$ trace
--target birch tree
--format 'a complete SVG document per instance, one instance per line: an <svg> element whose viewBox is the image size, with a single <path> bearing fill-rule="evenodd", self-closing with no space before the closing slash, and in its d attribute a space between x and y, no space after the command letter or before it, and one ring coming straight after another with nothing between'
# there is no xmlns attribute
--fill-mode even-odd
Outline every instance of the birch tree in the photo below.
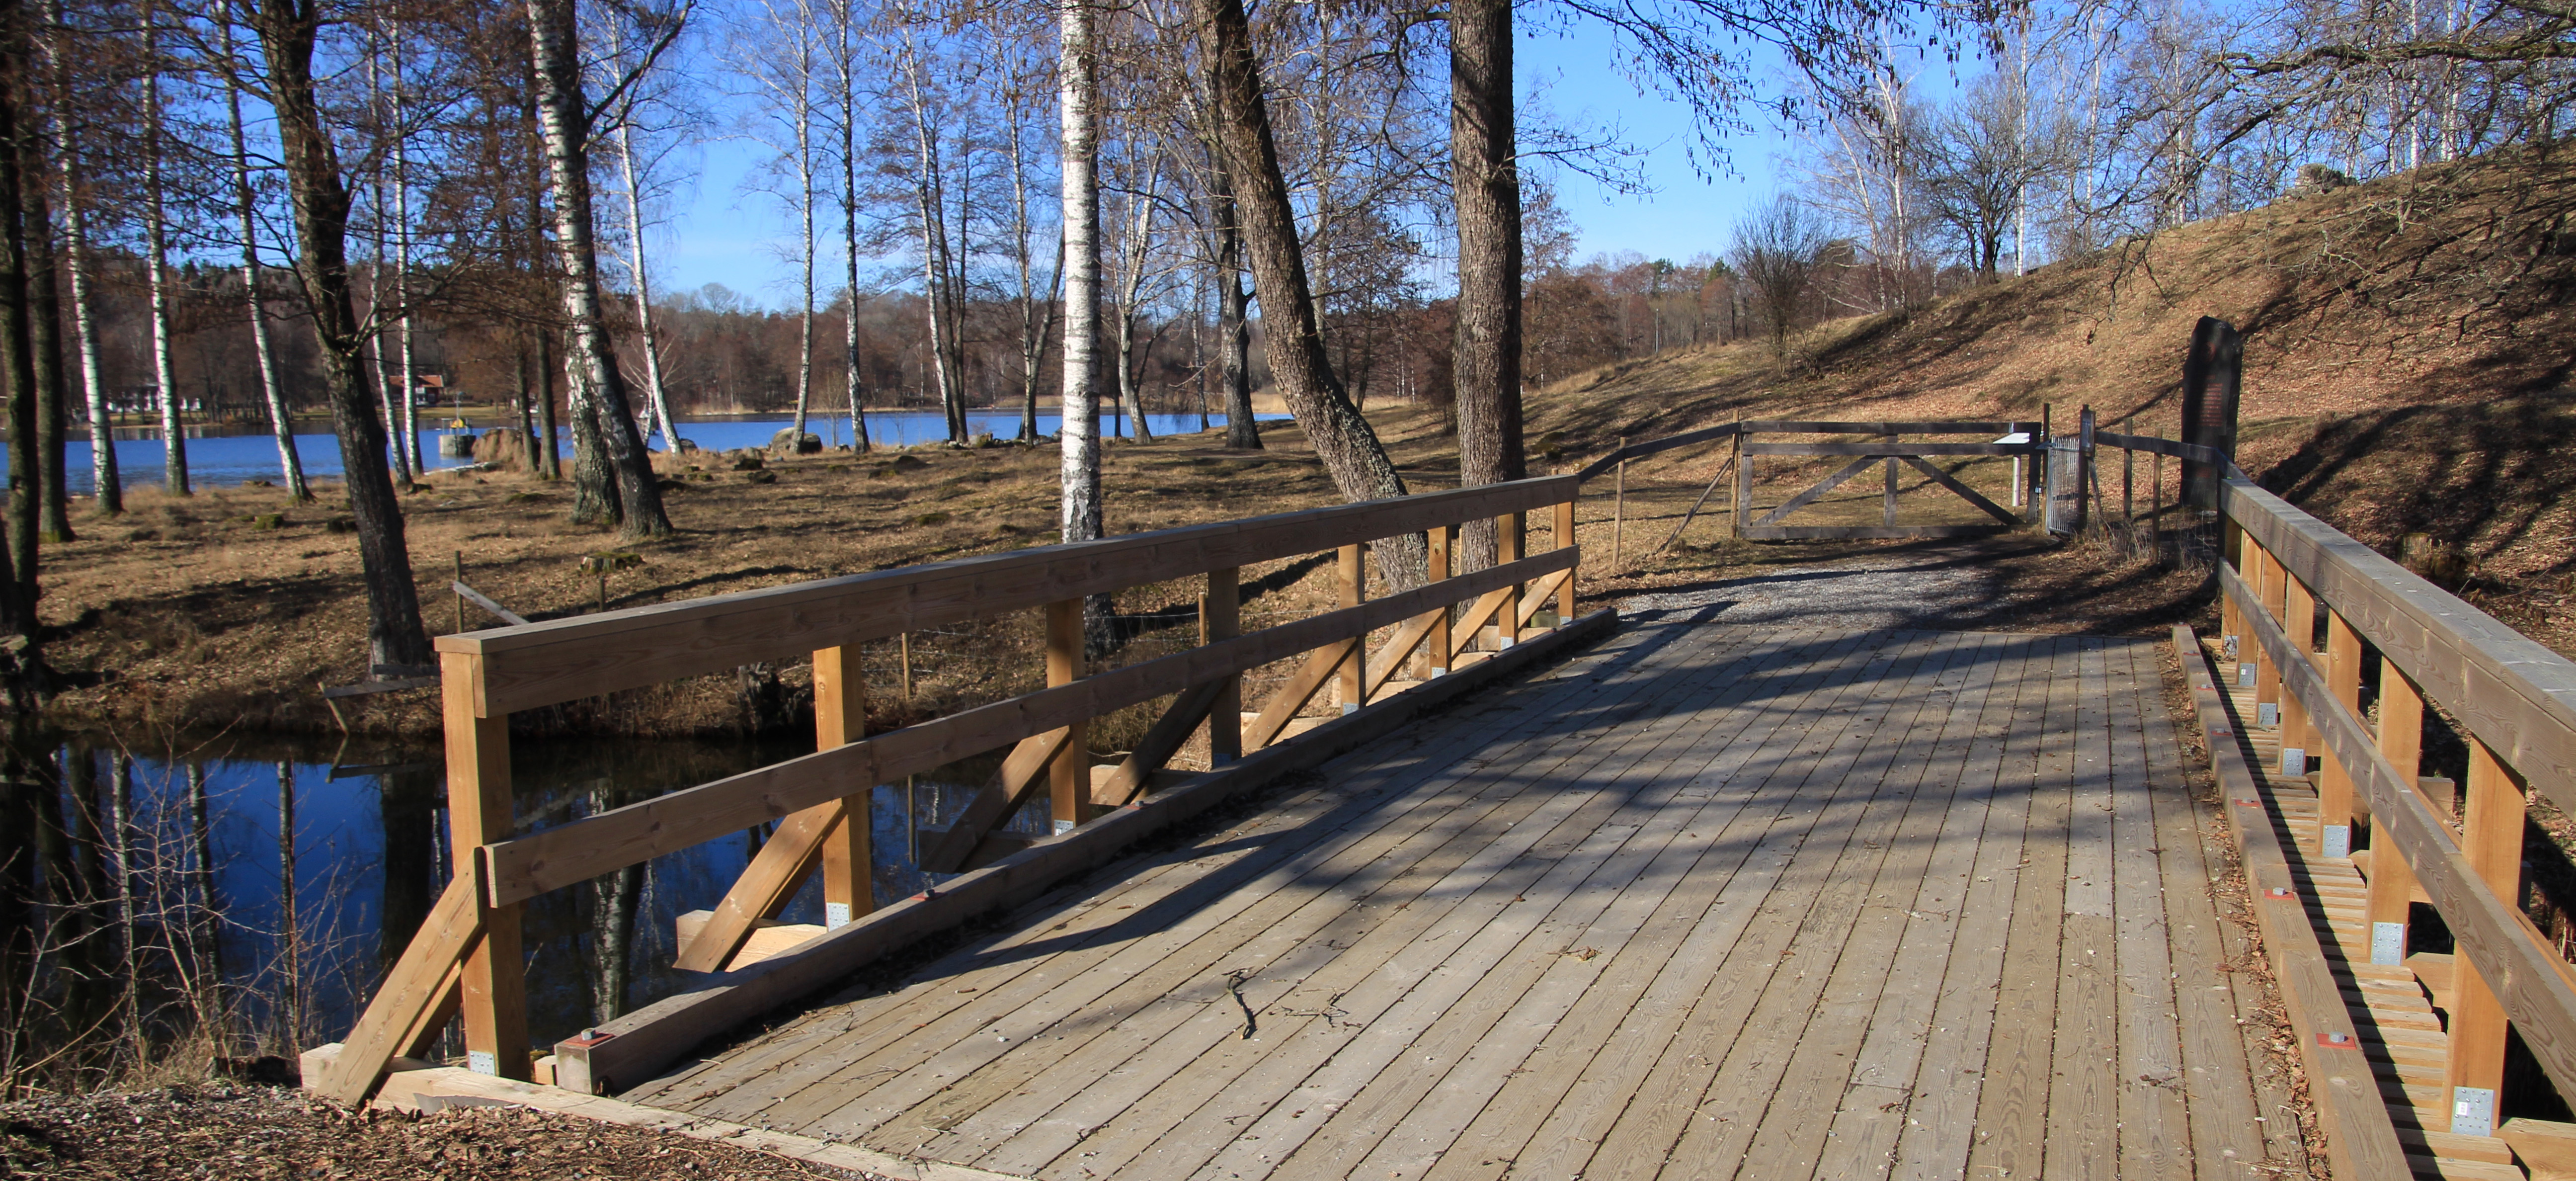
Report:
<svg viewBox="0 0 2576 1181"><path fill-rule="evenodd" d="M169 494L184 496L191 494L186 457L186 443L175 381L172 338L165 166L166 130L164 123L160 17L158 5L146 1L141 15L145 77L143 87L144 230L149 289L153 367L165 454L164 487Z"/></svg>
<svg viewBox="0 0 2576 1181"><path fill-rule="evenodd" d="M237 59L234 29L235 13L229 0L216 13L230 153L227 162L242 256L242 271L250 335L253 343L260 386L279 454L282 478L292 500L305 503L313 500L294 441L292 417L283 394L269 336L261 283L261 265L256 204L244 127L240 86L233 67Z"/></svg>
<svg viewBox="0 0 2576 1181"><path fill-rule="evenodd" d="M1097 174L1098 130L1098 48L1095 38L1097 15L1089 0L1058 0L1060 59L1058 73L1061 112L1062 272L1064 279L1065 317L1060 408L1061 539L1066 542L1090 541L1103 535L1103 514L1097 413L1099 316L1101 307L1100 200Z"/></svg>
<svg viewBox="0 0 2576 1181"><path fill-rule="evenodd" d="M528 0L532 58L538 82L538 109L551 186L564 316L569 329L566 371L578 399L595 415L603 452L613 475L620 538L628 540L658 539L672 530L640 435L606 322L598 270L589 150L600 110L613 109L682 33L689 7L656 10L634 9L646 48L611 82L604 104L594 108L586 97L574 0Z"/></svg>
<svg viewBox="0 0 2576 1181"><path fill-rule="evenodd" d="M772 167L783 174L779 195L797 221L800 234L788 250L797 275L799 331L792 441L801 446L811 405L815 315L816 92L823 22L812 0L763 0L756 21L737 34L735 53L738 65L752 78L763 113L757 136L773 151Z"/></svg>

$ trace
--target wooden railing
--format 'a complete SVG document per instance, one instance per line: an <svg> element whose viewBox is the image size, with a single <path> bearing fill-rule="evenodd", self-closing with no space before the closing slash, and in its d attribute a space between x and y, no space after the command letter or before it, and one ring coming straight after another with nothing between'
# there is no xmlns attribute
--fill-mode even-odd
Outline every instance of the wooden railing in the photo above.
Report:
<svg viewBox="0 0 2576 1181"><path fill-rule="evenodd" d="M2576 666L2260 487L2230 466L2218 489L2231 561L2219 569L2226 648L2240 660L2232 671L2255 690L2261 722L2277 722L2282 750L2272 771L2294 777L2316 768L2322 827L2320 856L2348 856L2356 819L2369 823L2368 904L2372 963L2435 969L2409 952L2409 902L2421 895L2440 913L2457 946L2447 980L2429 981L2447 1012L2449 1055L2445 1083L2451 1132L2493 1135L2510 1026L2564 1096L2576 1096L2576 974L2519 908L2526 793L2536 789L2560 808L2576 812ZM2454 827L2451 801L2426 794L2422 738L2427 702L2446 713L2468 748L2464 805ZM2376 726L2365 718L2361 690L2376 679ZM2199 463L2216 457L2175 451Z"/></svg>
<svg viewBox="0 0 2576 1181"><path fill-rule="evenodd" d="M399 1057L416 1055L459 1014L471 1068L523 1080L531 1071L519 928L520 906L538 895L773 820L779 827L687 944L678 967L720 971L819 867L835 956L753 982L743 973L560 1045L591 1087L607 1085L590 1050L625 1032L620 1070L643 1069L711 1030L639 1035L670 1012L723 1009L737 1022L747 998L793 996L794 982L840 971L962 917L965 906L1015 898L1147 831L1144 792L1192 734L1205 732L1212 768L1245 768L1328 685L1349 715L1386 691L1409 660L1438 698L1449 672L1486 657L1499 669L1551 599L1563 634L1575 615L1574 476L1557 476L983 556L770 589L439 638L454 881L345 1041L308 1085L346 1102L363 1101ZM510 777L509 714L766 661L812 659L817 752L535 832L516 830ZM1047 688L869 736L858 646L917 630L1034 608L1045 614ZM872 914L868 805L873 787L1007 746L1002 769L943 836L922 843L923 868L963 871L994 860L994 831L1044 788L1060 835L947 886ZM1132 586L1204 578L1201 644L1177 653L1085 676L1083 600ZM1306 618L1237 635L1242 567L1338 550L1339 607ZM1380 539L1429 533L1429 583L1373 600L1365 598L1364 547ZM1123 763L1096 776L1084 732L1090 719L1169 696L1175 699ZM1237 701L1244 672L1304 653L1313 653L1248 724ZM1496 520L1497 563L1456 576L1448 564L1456 528L1478 518ZM1554 548L1524 557L1526 513L1552 510ZM1369 634L1388 627L1394 638L1370 651Z"/></svg>
<svg viewBox="0 0 2576 1181"><path fill-rule="evenodd" d="M2044 449L2044 423L2005 420L1843 421L1809 420L1742 420L1649 440L1625 441L1575 473L1584 481L1615 472L1620 479L1613 505L1613 564L1622 557L1626 463L1688 446L1733 440L1734 452L1656 553L1676 541L1722 483L1733 477L1731 535L1740 538L1773 540L1867 538L1881 539L1983 536L2023 527L2025 515L1994 504L1924 458L1948 456L2001 456L2023 461ZM1881 524L1873 526L1784 526L1777 522L1873 467L1883 467L1887 475ZM1898 525L1896 489L1899 466L1906 465L1996 520L1997 524ZM1756 520L1749 511L1755 475L1754 457L1767 455L1807 458L1831 456L1847 459L1844 465ZM1910 434L2028 435L2025 442L1897 442L1898 436ZM1877 436L1870 442L1753 442L1750 437L1765 434L1828 434ZM2015 485L2024 484L2024 470L2016 466Z"/></svg>

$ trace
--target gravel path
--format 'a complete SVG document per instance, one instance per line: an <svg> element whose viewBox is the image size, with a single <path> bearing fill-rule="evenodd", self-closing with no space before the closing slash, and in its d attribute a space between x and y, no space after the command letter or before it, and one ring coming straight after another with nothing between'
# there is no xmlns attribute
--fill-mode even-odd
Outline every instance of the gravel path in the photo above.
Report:
<svg viewBox="0 0 2576 1181"><path fill-rule="evenodd" d="M1710 619L1722 623L1792 625L1842 630L1961 629L1986 621L2010 599L1998 574L1974 553L1937 552L1766 572L1686 590L1639 594L1618 602L1622 616L1720 608Z"/></svg>

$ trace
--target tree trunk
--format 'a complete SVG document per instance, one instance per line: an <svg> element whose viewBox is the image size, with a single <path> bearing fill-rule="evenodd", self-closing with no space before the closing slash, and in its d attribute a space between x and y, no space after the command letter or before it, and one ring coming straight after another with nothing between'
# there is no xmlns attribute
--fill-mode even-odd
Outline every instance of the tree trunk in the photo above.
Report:
<svg viewBox="0 0 2576 1181"><path fill-rule="evenodd" d="M796 406L789 451L790 456L800 452L811 402L815 305L814 191L811 140L812 105L800 98L797 113L797 163L800 189L798 207L801 220L800 269L801 292Z"/></svg>
<svg viewBox="0 0 2576 1181"><path fill-rule="evenodd" d="M1059 0L1061 61L1059 73L1062 139L1061 165L1065 331L1060 417L1062 541L1075 542L1098 539L1104 532L1097 408L1101 298L1100 211L1097 166L1098 140L1098 57L1091 0ZM1095 596L1085 609L1086 648L1103 651L1109 644L1106 596Z"/></svg>
<svg viewBox="0 0 2576 1181"><path fill-rule="evenodd" d="M837 37L835 58L840 112L842 183L840 200L843 217L842 236L845 253L845 282L847 305L844 320L845 389L853 428L853 454L867 454L872 448L862 403L863 390L858 310L861 246L858 221L857 154L860 150L856 96L857 84L849 14L843 10L834 22Z"/></svg>
<svg viewBox="0 0 2576 1181"><path fill-rule="evenodd" d="M346 242L350 196L331 137L322 122L311 61L322 12L297 0L259 0L258 29L265 61L267 90L275 107L296 231L298 277L313 324L345 473L345 485L356 527L369 607L368 638L372 663L431 664L433 655L421 618L397 494L385 463L387 441L366 383L360 334L349 287Z"/></svg>
<svg viewBox="0 0 2576 1181"><path fill-rule="evenodd" d="M548 480L560 480L562 476L558 437L562 428L557 411L555 379L558 368L554 361L556 333L550 326L539 325L535 331L537 337L538 413L538 435L530 441L538 447L541 475Z"/></svg>
<svg viewBox="0 0 2576 1181"><path fill-rule="evenodd" d="M598 280L587 142L592 129L583 90L571 0L529 0L533 58L539 83L539 112L553 186L557 252L563 271L563 305L572 334L567 371L595 411L606 461L612 470L621 512L621 539L636 540L665 536L672 531L649 460L639 436L605 323Z"/></svg>
<svg viewBox="0 0 2576 1181"><path fill-rule="evenodd" d="M1212 202L1217 209L1217 270L1221 361L1227 429L1227 448L1257 450L1264 448L1250 398L1248 295L1243 284L1242 242L1238 208L1234 198L1230 173L1219 159L1214 169Z"/></svg>
<svg viewBox="0 0 2576 1181"><path fill-rule="evenodd" d="M1265 317L1266 353L1275 383L1341 492L1353 502L1404 496L1405 485L1371 427L1351 404L1328 364L1304 263L1295 216L1268 119L1250 28L1240 0L1191 0L1207 46L1218 133L1235 184L1244 239ZM1390 584L1399 591L1424 584L1428 552L1420 534L1380 542L1379 562Z"/></svg>
<svg viewBox="0 0 2576 1181"><path fill-rule="evenodd" d="M123 512L121 473L114 445L113 423L106 399L97 321L90 296L86 212L79 203L77 170L73 160L74 147L66 141L61 171L65 205L65 242L74 329L90 426L95 508L104 516Z"/></svg>
<svg viewBox="0 0 2576 1181"><path fill-rule="evenodd" d="M291 411L286 405L266 326L262 295L254 194L251 185L239 86L228 83L225 88L231 156L230 165L237 229L241 237L243 274L250 330L264 398L279 452L282 476L293 501L300 503L313 500L294 441ZM236 60L231 6L228 1L217 15L222 56L228 61Z"/></svg>
<svg viewBox="0 0 2576 1181"><path fill-rule="evenodd" d="M184 436L175 387L168 285L167 234L162 155L163 126L156 7L147 3L143 10L145 70L143 126L144 142L146 263L149 269L149 300L154 370L165 452L165 492L181 496L190 495Z"/></svg>
<svg viewBox="0 0 2576 1181"><path fill-rule="evenodd" d="M1462 0L1451 9L1451 148L1458 240L1459 294L1456 307L1453 367L1462 487L1525 478L1521 372L1522 241L1513 105L1511 0ZM1495 553L1492 521L1471 522L1462 532L1463 573L1490 565Z"/></svg>
<svg viewBox="0 0 2576 1181"><path fill-rule="evenodd" d="M571 518L576 524L622 525L624 517L613 471L606 458L601 423L594 403L578 380L568 380L567 409L574 442L573 503Z"/></svg>
<svg viewBox="0 0 2576 1181"><path fill-rule="evenodd" d="M23 227L22 154L16 150L25 113L20 85L26 63L23 46L12 37L0 50L0 374L8 381L12 504L0 546L0 629L32 638L36 627L35 533L41 473L35 431L37 402L31 335L27 264ZM21 19L20 0L0 0L0 29L17 29ZM23 704L23 686L12 685L12 704Z"/></svg>
<svg viewBox="0 0 2576 1181"><path fill-rule="evenodd" d="M389 99L394 139L392 144L395 233L395 290L400 319L401 386L399 392L404 453L410 470L425 478L429 470L420 436L415 330L416 324L410 291L412 235L407 143L408 135L405 124L406 84L401 21L389 24L389 51L392 79Z"/></svg>
<svg viewBox="0 0 2576 1181"><path fill-rule="evenodd" d="M51 172L45 157L45 135L29 135L21 169L29 282L32 362L38 397L38 452L41 464L39 537L45 543L68 543L74 539L68 513L68 486L65 468L68 429L67 385L60 330L60 298L52 216L43 178Z"/></svg>

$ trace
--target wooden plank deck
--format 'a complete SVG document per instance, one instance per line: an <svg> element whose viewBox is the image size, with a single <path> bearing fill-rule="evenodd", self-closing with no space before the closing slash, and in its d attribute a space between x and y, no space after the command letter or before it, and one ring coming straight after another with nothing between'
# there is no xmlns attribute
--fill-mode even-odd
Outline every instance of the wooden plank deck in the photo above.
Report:
<svg viewBox="0 0 2576 1181"><path fill-rule="evenodd" d="M2212 904L2208 817L2190 798L2150 641L2084 637L1751 629L1676 611L1634 622L1586 655L1353 756L1224 831L1123 861L1017 913L887 989L837 998L621 1096L630 1102L1014 1176L1053 1178L2234 1177L2269 1175L2234 983L2219 963L2236 944Z"/></svg>

